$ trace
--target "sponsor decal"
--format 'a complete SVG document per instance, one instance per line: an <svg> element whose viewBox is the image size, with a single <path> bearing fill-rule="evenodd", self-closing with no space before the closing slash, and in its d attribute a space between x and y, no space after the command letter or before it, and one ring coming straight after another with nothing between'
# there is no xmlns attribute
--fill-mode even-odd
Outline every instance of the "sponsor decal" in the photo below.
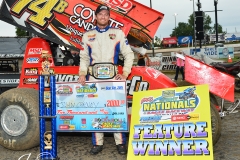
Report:
<svg viewBox="0 0 240 160"><path fill-rule="evenodd" d="M70 25L67 25L66 28L67 30L74 34L74 36L77 36L82 37L83 35L83 33L78 30Z"/></svg>
<svg viewBox="0 0 240 160"><path fill-rule="evenodd" d="M55 76L56 82L77 82L77 81L79 77L78 75L61 74L56 74ZM45 87L49 87L50 80L49 76L45 76ZM53 71L54 73L54 70Z"/></svg>
<svg viewBox="0 0 240 160"><path fill-rule="evenodd" d="M17 79L0 79L0 84L19 84L19 81L21 80Z"/></svg>
<svg viewBox="0 0 240 160"><path fill-rule="evenodd" d="M24 84L37 84L38 82L38 78L24 78L23 81Z"/></svg>
<svg viewBox="0 0 240 160"><path fill-rule="evenodd" d="M166 90L168 91L163 91L162 94L162 96L166 98L169 97L174 97L175 93L175 91L173 90Z"/></svg>
<svg viewBox="0 0 240 160"><path fill-rule="evenodd" d="M195 120L195 121L199 120L199 114L194 114L192 113L188 115L173 115L171 116L171 120L172 122L177 121L184 121Z"/></svg>
<svg viewBox="0 0 240 160"><path fill-rule="evenodd" d="M182 37L181 43L186 43L191 39L188 37L184 37L183 39Z"/></svg>
<svg viewBox="0 0 240 160"><path fill-rule="evenodd" d="M96 94L88 94L88 98L97 98L99 96Z"/></svg>
<svg viewBox="0 0 240 160"><path fill-rule="evenodd" d="M199 98L194 92L196 89L195 85L194 87L190 87L186 89L182 92L175 93L175 90L171 90L167 91L163 91L162 96L155 98L152 101L152 97L147 97L142 99L141 101L142 102L141 116L146 117L146 114L148 117L158 115L164 116L162 115L169 115L168 119L172 119L173 121L188 120L192 118L190 117L197 119L197 115L188 115L188 113L194 111L198 106L199 102ZM180 116L174 116L176 115L182 115ZM150 99L149 101L145 99ZM171 116L174 115L173 117ZM186 115L188 116L183 116Z"/></svg>
<svg viewBox="0 0 240 160"><path fill-rule="evenodd" d="M123 90L123 86L106 86L105 89L108 90Z"/></svg>
<svg viewBox="0 0 240 160"><path fill-rule="evenodd" d="M30 48L28 54L41 54L42 50L42 48Z"/></svg>
<svg viewBox="0 0 240 160"><path fill-rule="evenodd" d="M68 116L70 115L66 116L60 116L60 119L64 119L65 120L66 119L71 120L75 117L73 116Z"/></svg>
<svg viewBox="0 0 240 160"><path fill-rule="evenodd" d="M91 84L86 84L85 86L81 86L80 88L80 86L76 86L76 92L79 93L96 93L97 92L97 88L95 83Z"/></svg>
<svg viewBox="0 0 240 160"><path fill-rule="evenodd" d="M92 29L95 28L95 25L93 24L95 20L95 11L88 7L84 6L84 4L78 4L74 6L73 11L74 15L70 16L69 20L72 25L78 24L78 27L83 28L87 31ZM124 26L123 24L111 18L110 19L110 24L109 22L110 27L120 28Z"/></svg>
<svg viewBox="0 0 240 160"><path fill-rule="evenodd" d="M110 39L113 40L116 38L116 34L109 34Z"/></svg>
<svg viewBox="0 0 240 160"><path fill-rule="evenodd" d="M36 68L25 68L25 75L37 75L38 73L38 69Z"/></svg>
<svg viewBox="0 0 240 160"><path fill-rule="evenodd" d="M60 129L64 130L68 130L69 129L69 125L59 125L59 129L62 130Z"/></svg>
<svg viewBox="0 0 240 160"><path fill-rule="evenodd" d="M88 41L93 42L95 39L96 34L94 34L90 35L92 34L88 35Z"/></svg>
<svg viewBox="0 0 240 160"><path fill-rule="evenodd" d="M97 108L99 106L99 102L95 102L91 101L91 102L84 101L78 102L72 101L70 102L61 102L57 104L57 107L60 108ZM68 113L61 110L58 110L59 113L57 114L68 114Z"/></svg>
<svg viewBox="0 0 240 160"><path fill-rule="evenodd" d="M150 116L140 117L140 121L139 119L140 123L156 123L160 121L162 116L154 115L155 116Z"/></svg>
<svg viewBox="0 0 240 160"><path fill-rule="evenodd" d="M126 13L131 9L133 4L132 3L130 0L96 0L98 1L106 3L110 8L119 12Z"/></svg>
<svg viewBox="0 0 240 160"><path fill-rule="evenodd" d="M88 41L93 42L95 39L96 38L89 38Z"/></svg>
<svg viewBox="0 0 240 160"><path fill-rule="evenodd" d="M31 58L27 58L26 61L28 63L39 63L39 58L33 57Z"/></svg>
<svg viewBox="0 0 240 160"><path fill-rule="evenodd" d="M149 102L149 103L153 101L154 97L145 97L147 98L143 98L141 101L141 104L145 102Z"/></svg>
<svg viewBox="0 0 240 160"><path fill-rule="evenodd" d="M126 123L125 119L123 118L124 119L120 118L113 118L109 119L107 115L105 118L96 118L92 119L92 127L95 129L99 129L114 128L123 128L123 124Z"/></svg>
<svg viewBox="0 0 240 160"><path fill-rule="evenodd" d="M72 88L68 85L62 85L58 86L58 87L56 91L56 94L59 95L68 95L73 94Z"/></svg>
<svg viewBox="0 0 240 160"><path fill-rule="evenodd" d="M144 91L148 90L149 86L149 83L147 81L143 81L142 78L143 77L137 76L133 76L131 80L127 80L126 83L127 91L128 95L131 95L132 96L134 91L138 92L136 91Z"/></svg>
<svg viewBox="0 0 240 160"><path fill-rule="evenodd" d="M146 70L147 74L155 79L157 79L161 73L160 71L156 70L153 68L147 67Z"/></svg>

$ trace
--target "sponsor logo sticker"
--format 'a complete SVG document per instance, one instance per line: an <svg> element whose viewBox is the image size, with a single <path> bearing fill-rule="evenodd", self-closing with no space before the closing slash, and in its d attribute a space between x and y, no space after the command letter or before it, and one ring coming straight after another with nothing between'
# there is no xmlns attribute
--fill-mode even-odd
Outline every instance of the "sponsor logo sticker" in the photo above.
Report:
<svg viewBox="0 0 240 160"><path fill-rule="evenodd" d="M38 78L24 78L23 81L24 84L37 84L38 82Z"/></svg>
<svg viewBox="0 0 240 160"><path fill-rule="evenodd" d="M26 59L27 63L38 63L39 62L39 58L33 57L32 58L28 58Z"/></svg>
<svg viewBox="0 0 240 160"><path fill-rule="evenodd" d="M38 69L36 68L25 68L25 75L37 75L38 73Z"/></svg>
<svg viewBox="0 0 240 160"><path fill-rule="evenodd" d="M28 54L41 54L42 50L42 48L30 48Z"/></svg>

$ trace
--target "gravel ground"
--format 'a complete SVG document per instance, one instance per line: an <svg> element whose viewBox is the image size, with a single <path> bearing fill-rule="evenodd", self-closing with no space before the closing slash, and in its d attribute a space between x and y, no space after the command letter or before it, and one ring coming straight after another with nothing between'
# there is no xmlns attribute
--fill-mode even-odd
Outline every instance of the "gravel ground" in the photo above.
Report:
<svg viewBox="0 0 240 160"><path fill-rule="evenodd" d="M126 160L126 155L120 155L117 153L115 143L112 135L107 135L105 138L105 143L104 148L102 152L96 156L89 155L89 151L91 147L91 138L89 134L77 133L58 133L57 142L58 144L57 153L61 160ZM222 131L220 139L214 147L214 160L240 160L240 153L237 148L240 147L240 130L239 132L240 126L240 113L236 113L231 115L227 116L222 119ZM0 160L18 160L22 155L31 153L31 156L27 159L27 155L20 160L30 160L35 160L39 152L39 147L36 147L29 150L21 151L12 151L4 148L0 145ZM186 82L181 82L177 82L178 86L192 85ZM240 93L236 93L235 96L236 98L240 98ZM172 73L168 77L173 78ZM230 105L230 103L227 103L226 106Z"/></svg>

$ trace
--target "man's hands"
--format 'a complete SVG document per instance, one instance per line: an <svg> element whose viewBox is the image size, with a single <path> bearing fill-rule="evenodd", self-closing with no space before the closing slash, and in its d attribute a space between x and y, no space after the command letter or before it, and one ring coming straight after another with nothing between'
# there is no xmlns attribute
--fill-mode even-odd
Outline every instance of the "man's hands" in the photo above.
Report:
<svg viewBox="0 0 240 160"><path fill-rule="evenodd" d="M119 74L118 73L115 77L116 80L126 80L128 78L126 76Z"/></svg>
<svg viewBox="0 0 240 160"><path fill-rule="evenodd" d="M78 81L78 83L82 84L80 85L85 85L86 80L86 76L82 75L80 75Z"/></svg>

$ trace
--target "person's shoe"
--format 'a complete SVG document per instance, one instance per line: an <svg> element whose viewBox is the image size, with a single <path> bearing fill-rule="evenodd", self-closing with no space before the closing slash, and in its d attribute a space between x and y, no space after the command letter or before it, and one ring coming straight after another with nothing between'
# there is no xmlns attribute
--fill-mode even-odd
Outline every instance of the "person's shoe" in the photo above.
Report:
<svg viewBox="0 0 240 160"><path fill-rule="evenodd" d="M172 81L177 81L174 79L172 79Z"/></svg>
<svg viewBox="0 0 240 160"><path fill-rule="evenodd" d="M127 154L127 149L125 145L124 144L120 144L118 145L117 146L117 150L119 154L123 155Z"/></svg>
<svg viewBox="0 0 240 160"><path fill-rule="evenodd" d="M103 147L103 145L95 145L91 148L90 153L90 154L95 155L102 151Z"/></svg>

